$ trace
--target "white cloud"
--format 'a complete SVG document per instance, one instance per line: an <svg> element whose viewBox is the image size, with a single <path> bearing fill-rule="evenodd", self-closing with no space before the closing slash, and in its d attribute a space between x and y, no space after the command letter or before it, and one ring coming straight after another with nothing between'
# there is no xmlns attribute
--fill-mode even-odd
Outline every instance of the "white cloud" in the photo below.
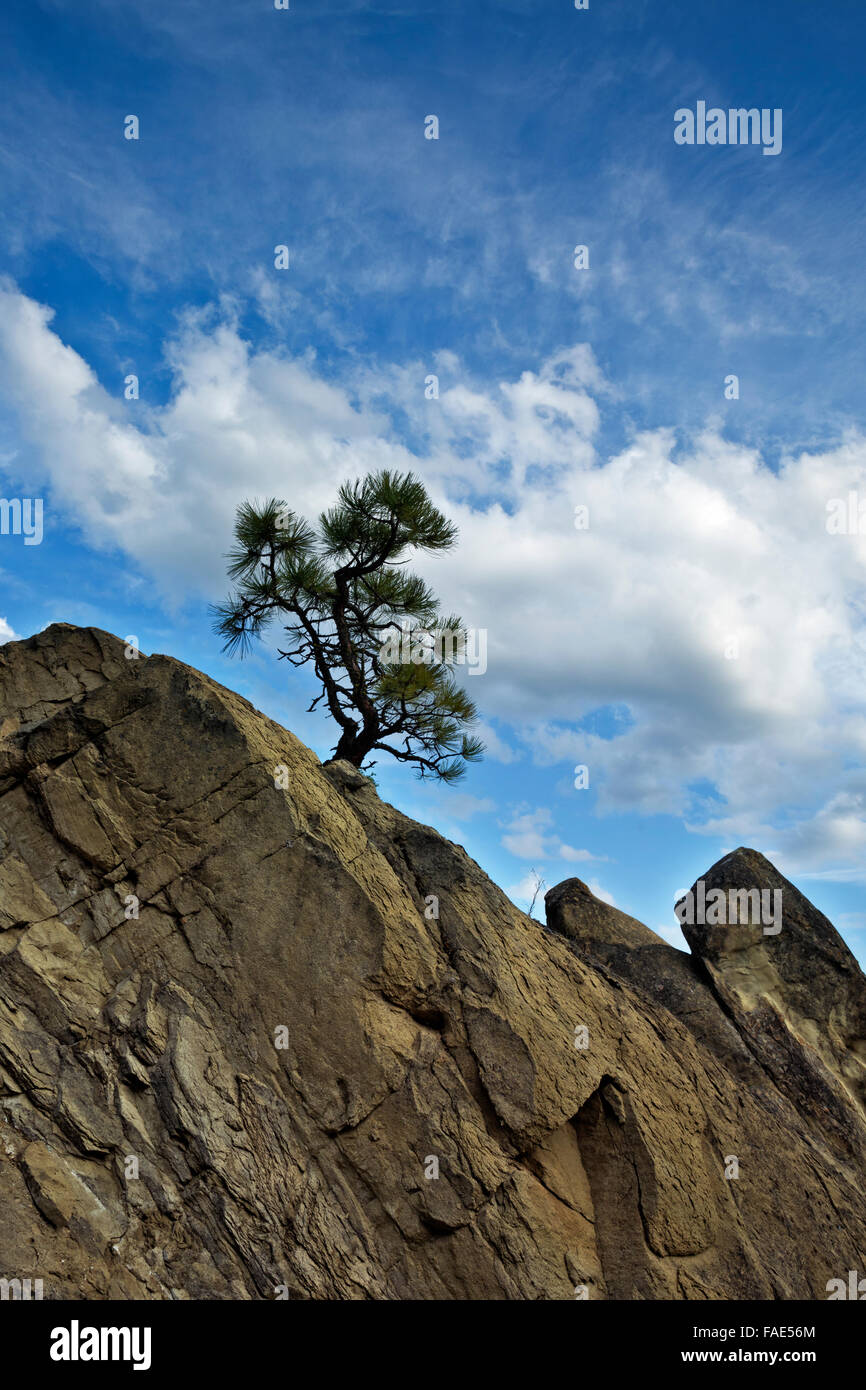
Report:
<svg viewBox="0 0 866 1390"><path fill-rule="evenodd" d="M18 634L16 634L5 618L0 617L0 645L13 641L21 640Z"/></svg>
<svg viewBox="0 0 866 1390"><path fill-rule="evenodd" d="M485 757L504 764L510 764L520 759L522 755L520 750L511 748L487 722L480 719L475 727L476 735L481 738L485 745Z"/></svg>
<svg viewBox="0 0 866 1390"><path fill-rule="evenodd" d="M587 850L576 849L562 842L557 836L547 833L553 822L552 812L546 808L537 808L533 811L521 807L513 816L502 838L503 847L516 857L529 860L547 858L564 860L570 862L585 862L599 858Z"/></svg>
<svg viewBox="0 0 866 1390"><path fill-rule="evenodd" d="M568 862L586 862L592 860L598 859L599 857L586 850L580 849L575 849L560 841L558 845L557 853L560 858Z"/></svg>

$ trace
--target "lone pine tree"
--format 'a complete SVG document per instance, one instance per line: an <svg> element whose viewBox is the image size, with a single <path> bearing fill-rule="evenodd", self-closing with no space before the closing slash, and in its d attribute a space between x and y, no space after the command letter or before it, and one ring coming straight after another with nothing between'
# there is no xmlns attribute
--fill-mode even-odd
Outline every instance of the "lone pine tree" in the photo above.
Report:
<svg viewBox="0 0 866 1390"><path fill-rule="evenodd" d="M237 587L215 611L225 650L243 654L274 618L282 618L288 640L278 655L297 667L311 662L321 689L308 708L313 711L323 700L341 732L332 756L361 768L371 751L381 751L415 766L418 774L452 782L463 774L467 762L480 758L484 744L465 730L477 717L476 707L454 675L453 664L466 650L467 632L458 616L442 617L436 597L421 578L405 569L407 551L444 552L456 544L457 528L431 502L421 481L413 475L382 470L340 487L338 504L320 515L317 530L275 498L259 504L246 501L238 508L228 574Z"/></svg>

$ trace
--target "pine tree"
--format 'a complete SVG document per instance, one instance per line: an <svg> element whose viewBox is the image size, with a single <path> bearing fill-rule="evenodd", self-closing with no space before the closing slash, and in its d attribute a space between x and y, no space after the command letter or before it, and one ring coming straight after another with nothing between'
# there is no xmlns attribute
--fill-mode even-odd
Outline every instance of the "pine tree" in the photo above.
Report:
<svg viewBox="0 0 866 1390"><path fill-rule="evenodd" d="M288 640L278 655L298 667L311 662L321 689L308 708L312 711L323 701L341 731L332 755L361 768L369 754L379 750L416 767L417 774L454 782L483 752L483 743L464 729L477 718L475 705L455 678L453 665L466 651L467 632L458 617L440 615L438 601L422 579L404 568L406 551L444 552L454 547L458 530L431 502L421 481L413 475L384 470L340 486L338 504L321 515L316 530L279 500L243 504L238 508L228 574L237 587L215 611L217 629L224 639L224 651L245 653L274 617L281 617Z"/></svg>

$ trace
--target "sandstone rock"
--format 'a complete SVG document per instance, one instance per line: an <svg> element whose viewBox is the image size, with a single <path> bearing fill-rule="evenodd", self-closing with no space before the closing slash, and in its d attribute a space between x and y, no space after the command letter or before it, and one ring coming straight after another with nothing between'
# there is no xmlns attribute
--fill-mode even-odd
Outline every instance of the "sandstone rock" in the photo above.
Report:
<svg viewBox="0 0 866 1390"><path fill-rule="evenodd" d="M61 625L0 652L0 1275L43 1278L46 1298L273 1298L277 1289L311 1299L573 1299L577 1285L592 1298L826 1298L826 1281L866 1265L863 977L831 926L789 884L784 929L775 937L722 938L694 932L689 957L571 881L549 893L547 927L522 914L460 848L381 802L371 781L346 764L324 765L292 735L208 678L165 656L125 660L123 643L105 633ZM711 870L727 883L758 871L741 853Z"/></svg>
<svg viewBox="0 0 866 1390"><path fill-rule="evenodd" d="M723 894L725 924L684 923L683 930L693 953L701 958L715 994L734 1018L753 1052L778 1085L802 1111L813 1113L834 1140L854 1154L858 1148L849 1134L851 1112L861 1116L866 1098L866 981L854 957L830 922L760 853L742 847L723 858L702 877L704 898L715 892ZM773 908L781 909L778 923Z"/></svg>
<svg viewBox="0 0 866 1390"><path fill-rule="evenodd" d="M582 950L597 957L614 956L620 946L628 951L647 946L665 946L664 940L637 920L597 898L583 881L577 878L571 878L552 888L545 896L546 919L550 927L568 937Z"/></svg>

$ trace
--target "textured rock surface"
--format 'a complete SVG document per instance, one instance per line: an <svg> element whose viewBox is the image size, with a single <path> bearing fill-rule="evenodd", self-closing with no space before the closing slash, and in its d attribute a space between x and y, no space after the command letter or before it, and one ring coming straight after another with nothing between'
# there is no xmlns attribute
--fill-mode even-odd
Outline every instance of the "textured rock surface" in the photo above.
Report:
<svg viewBox="0 0 866 1390"><path fill-rule="evenodd" d="M60 626L0 653L0 1275L43 1278L46 1298L272 1298L280 1285L296 1298L572 1299L579 1284L594 1298L826 1298L826 1280L866 1267L863 976L830 924L761 858L739 850L705 876L748 888L758 872L786 890L784 929L774 937L693 929L691 958L571 881L548 894L547 928L518 911L460 848L381 802L371 782L343 763L324 767L295 737L204 676L165 656L125 660L123 644L105 633ZM724 1177L731 1155L739 1159L740 1179Z"/></svg>

